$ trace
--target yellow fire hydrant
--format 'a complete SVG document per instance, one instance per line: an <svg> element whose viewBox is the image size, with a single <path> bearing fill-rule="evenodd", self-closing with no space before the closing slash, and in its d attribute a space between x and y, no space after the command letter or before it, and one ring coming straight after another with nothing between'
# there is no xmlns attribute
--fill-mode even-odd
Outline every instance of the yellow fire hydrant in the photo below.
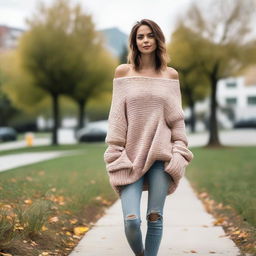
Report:
<svg viewBox="0 0 256 256"><path fill-rule="evenodd" d="M29 132L31 133L26 133L25 137L26 145L28 146L32 146L33 145L34 137L33 133Z"/></svg>

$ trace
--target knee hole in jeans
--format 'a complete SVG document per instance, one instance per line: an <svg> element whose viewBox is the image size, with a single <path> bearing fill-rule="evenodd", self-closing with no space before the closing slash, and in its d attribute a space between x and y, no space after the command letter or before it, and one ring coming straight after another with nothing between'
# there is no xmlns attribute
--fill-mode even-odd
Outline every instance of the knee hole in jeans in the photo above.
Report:
<svg viewBox="0 0 256 256"><path fill-rule="evenodd" d="M127 221L129 219L136 219L138 217L134 214L130 214L126 216Z"/></svg>
<svg viewBox="0 0 256 256"><path fill-rule="evenodd" d="M125 226L131 230L138 230L136 229L140 228L141 222L142 222L140 218L136 215L134 214L130 214L126 216L125 221Z"/></svg>
<svg viewBox="0 0 256 256"><path fill-rule="evenodd" d="M152 212L147 215L147 220L151 222L154 222L163 217L161 215L159 212Z"/></svg>

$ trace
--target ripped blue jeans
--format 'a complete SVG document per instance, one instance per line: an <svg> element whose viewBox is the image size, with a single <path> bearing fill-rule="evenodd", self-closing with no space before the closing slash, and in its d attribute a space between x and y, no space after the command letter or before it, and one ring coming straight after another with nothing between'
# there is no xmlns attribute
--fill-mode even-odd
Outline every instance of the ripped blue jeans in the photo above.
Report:
<svg viewBox="0 0 256 256"><path fill-rule="evenodd" d="M135 255L140 255L144 251L144 256L157 256L157 255L162 237L163 229L163 209L170 182L173 182L171 177L168 173L164 171L164 161L156 160L149 169L140 179L133 183L125 185L122 187L120 199L121 200L124 222L125 235L131 248ZM143 181L146 177L149 185L148 197L147 214L146 218L147 222L147 232L145 240L145 250L143 245L141 229L140 202L141 200Z"/></svg>

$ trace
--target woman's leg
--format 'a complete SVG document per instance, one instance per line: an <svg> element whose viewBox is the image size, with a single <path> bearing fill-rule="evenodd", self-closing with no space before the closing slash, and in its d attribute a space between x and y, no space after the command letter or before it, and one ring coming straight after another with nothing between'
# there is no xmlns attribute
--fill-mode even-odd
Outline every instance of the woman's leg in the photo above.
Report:
<svg viewBox="0 0 256 256"><path fill-rule="evenodd" d="M140 225L141 227L140 204L142 191L143 181L143 176L138 180L132 184L124 185L122 188L120 197L121 201L123 214L124 222L125 233L129 244L135 255L141 255L144 249L143 246L142 235Z"/></svg>
<svg viewBox="0 0 256 256"><path fill-rule="evenodd" d="M149 185L148 197L147 216L147 227L148 225L145 244L145 256L157 256L157 255L162 237L163 229L163 211L164 205L170 182L172 182L170 175L164 171L164 162L159 160L154 162L149 171L146 173Z"/></svg>

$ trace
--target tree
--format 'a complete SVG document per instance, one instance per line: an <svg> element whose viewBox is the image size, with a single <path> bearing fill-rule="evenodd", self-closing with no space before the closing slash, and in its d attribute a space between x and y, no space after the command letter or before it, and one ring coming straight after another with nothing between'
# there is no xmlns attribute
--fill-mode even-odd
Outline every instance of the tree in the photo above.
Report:
<svg viewBox="0 0 256 256"><path fill-rule="evenodd" d="M31 75L22 68L20 56L16 50L12 50L5 53L1 60L5 64L1 67L5 78L2 84L2 90L8 97L11 101L14 106L19 109L29 114L29 113L34 114L40 110L40 108L45 110L45 104L42 104L44 100L47 96L46 92L39 87L34 86L33 81Z"/></svg>
<svg viewBox="0 0 256 256"><path fill-rule="evenodd" d="M237 74L243 70L255 60L248 57L252 54L255 56L254 50L255 40L253 40L252 26L255 18L254 12L256 3L250 0L245 1L241 0L218 0L216 1L201 1L199 6L199 1L194 1L183 17L181 17L178 23L188 27L193 33L193 38L188 38L192 50L196 55L195 62L196 68L200 70L200 73L206 76L210 84L211 89L210 108L210 133L208 146L220 146L216 116L217 103L216 98L217 84L218 80Z"/></svg>
<svg viewBox="0 0 256 256"><path fill-rule="evenodd" d="M1 112L0 119L0 126L6 126L8 125L10 120L18 113L19 113L18 109L13 105L8 94L4 91L4 86L7 79L6 75L4 71L4 67L6 66L4 55L6 55L6 53L1 53L0 56L0 114Z"/></svg>
<svg viewBox="0 0 256 256"><path fill-rule="evenodd" d="M27 20L30 29L22 36L19 49L22 57L22 64L31 75L32 77L34 86L37 86L49 94L52 100L52 107L54 123L52 138L52 144L58 144L57 131L59 124L59 104L58 100L60 95L69 94L73 92L77 84L83 79L85 70L84 71L85 61L84 56L81 55L80 48L76 46L74 38L72 35L72 30L74 23L74 18L73 13L66 0L56 0L52 6L47 8L42 4L40 4L38 13L37 13L29 20Z"/></svg>
<svg viewBox="0 0 256 256"><path fill-rule="evenodd" d="M181 84L181 88L183 100L182 101L184 105L188 105L190 109L190 126L191 132L195 131L196 116L195 111L195 105L196 101L204 99L210 92L209 88L209 84L206 77L202 74L200 72L197 68L195 61L197 57L195 52L191 49L191 45L190 41L194 39L193 31L190 30L181 24L176 29L172 35L172 39L168 45L167 49L171 57L171 66L175 68L179 71L179 75Z"/></svg>
<svg viewBox="0 0 256 256"><path fill-rule="evenodd" d="M100 33L95 31L94 25L90 16L83 13L79 4L74 8L73 13L75 18L73 22L71 35L75 46L76 44L76 51L80 54L78 54L82 59L84 64L80 67L82 70L80 80L77 80L72 92L67 95L76 102L78 106L78 128L82 128L84 126L85 112L85 107L90 98L97 98L103 92L107 90L106 84L110 79L111 71L113 64L113 59L107 51L103 48L104 38Z"/></svg>
<svg viewBox="0 0 256 256"><path fill-rule="evenodd" d="M87 77L86 75L82 81L78 84L72 94L68 95L77 103L79 109L78 116L78 128L84 127L85 107L90 99L100 100L102 96L105 92L109 91L109 83L112 79L112 75L111 70L113 70L114 62L110 55L100 48L91 60L91 65L88 69L89 73Z"/></svg>

